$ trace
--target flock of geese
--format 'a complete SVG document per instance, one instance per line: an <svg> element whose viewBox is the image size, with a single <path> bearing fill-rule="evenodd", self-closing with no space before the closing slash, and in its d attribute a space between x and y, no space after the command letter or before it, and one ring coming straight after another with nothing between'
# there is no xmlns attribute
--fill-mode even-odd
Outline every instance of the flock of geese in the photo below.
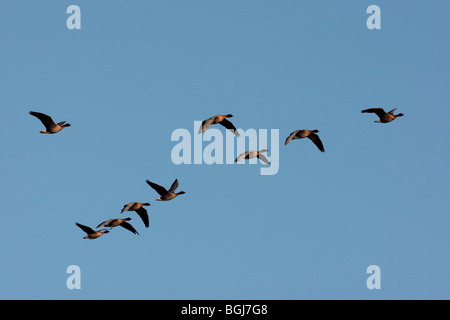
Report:
<svg viewBox="0 0 450 320"><path fill-rule="evenodd" d="M81 224L77 222L76 225L87 234L83 239L94 239L98 238L104 234L109 233L111 229L120 226L135 234L139 234L129 222L132 219L128 217L123 219L119 218L115 218L104 221L95 228L104 228L99 230L95 230L90 227ZM54 134L71 125L65 121L55 123L51 117L42 113L30 111L29 114L39 119L46 129L39 132L45 134ZM226 115L216 115L203 121L199 129L198 134L204 132L212 125L219 124L232 132L238 137L240 136L234 125L226 118L230 118L234 115L228 114ZM168 190L160 185L150 181L147 178L146 183L160 195L155 201L169 201L186 192L183 191L175 192L179 185L177 178ZM307 138L312 141L321 152L325 152L323 144L321 140L317 134L318 130L301 129L293 132L285 139L285 146L292 140ZM147 229L149 226L149 219L147 210L143 207L150 206L150 203L131 202L124 205L121 213L128 211L133 211L137 213ZM373 113L377 115L379 119L373 122L378 123L388 123L404 115L401 113L394 115L396 108L386 113L383 108L370 108L360 111L363 113ZM251 159L256 157L266 164L270 163L266 157L262 154L270 150L265 149L257 151L247 151L239 155L235 160L235 162L246 159Z"/></svg>
<svg viewBox="0 0 450 320"><path fill-rule="evenodd" d="M118 218L110 219L99 224L96 228L105 228L96 231L89 227L78 223L75 224L87 234L83 239L95 239L108 232L115 227L120 226L135 234L139 234L130 223L126 222L132 219L128 217L124 219ZM175 192L179 184L177 178L173 183L169 190L167 190L161 186L146 179L147 184L155 190L160 196L156 201L169 201L180 195L186 193L183 191ZM123 206L121 213L128 211L133 211L137 213L147 229L149 226L149 219L147 210L143 207L150 206L150 203L131 202Z"/></svg>

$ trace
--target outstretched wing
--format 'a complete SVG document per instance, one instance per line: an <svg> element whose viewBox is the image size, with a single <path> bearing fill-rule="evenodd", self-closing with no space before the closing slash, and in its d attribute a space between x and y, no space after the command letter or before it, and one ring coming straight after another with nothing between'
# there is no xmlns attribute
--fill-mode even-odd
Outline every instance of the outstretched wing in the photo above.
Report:
<svg viewBox="0 0 450 320"><path fill-rule="evenodd" d="M147 179L146 182L148 184L160 195L162 196L166 194L168 191L163 187L157 184L152 182Z"/></svg>
<svg viewBox="0 0 450 320"><path fill-rule="evenodd" d="M176 178L175 180L171 186L169 190L169 192L176 192L174 191L178 188L179 184L178 180Z"/></svg>
<svg viewBox="0 0 450 320"><path fill-rule="evenodd" d="M198 134L202 133L203 132L209 128L209 127L212 123L214 119L214 117L212 117L203 121L201 127L199 129Z"/></svg>
<svg viewBox="0 0 450 320"><path fill-rule="evenodd" d="M127 222L125 222L125 221L121 223L120 226L134 233L135 234L139 234L132 225Z"/></svg>
<svg viewBox="0 0 450 320"><path fill-rule="evenodd" d="M287 138L285 141L285 145L287 145L295 136L300 130L295 130L297 131L292 132Z"/></svg>
<svg viewBox="0 0 450 320"><path fill-rule="evenodd" d="M321 152L325 152L323 144L321 140L317 134L313 133L311 133L308 137L318 148Z"/></svg>
<svg viewBox="0 0 450 320"><path fill-rule="evenodd" d="M393 115L395 110L398 108L395 108L393 109L387 113Z"/></svg>
<svg viewBox="0 0 450 320"><path fill-rule="evenodd" d="M125 205L124 206L122 210L121 209L121 213L122 213L129 210L135 203L136 202L130 202L129 204Z"/></svg>
<svg viewBox="0 0 450 320"><path fill-rule="evenodd" d="M260 160L267 164L270 164L270 162L263 154L259 154L258 157Z"/></svg>
<svg viewBox="0 0 450 320"><path fill-rule="evenodd" d="M382 117L386 115L386 112L381 108L371 108L363 110L362 109L361 113L374 113L379 117L381 118Z"/></svg>
<svg viewBox="0 0 450 320"><path fill-rule="evenodd" d="M248 157L249 151L247 151L243 153L238 156L235 160L235 162L245 159L246 159L247 155Z"/></svg>
<svg viewBox="0 0 450 320"><path fill-rule="evenodd" d="M55 124L51 117L45 114L37 112L30 111L29 114L34 116L38 118L46 128L48 128L55 125Z"/></svg>
<svg viewBox="0 0 450 320"><path fill-rule="evenodd" d="M93 229L87 226L77 223L75 224L85 232L88 234L91 234L95 232Z"/></svg>
<svg viewBox="0 0 450 320"><path fill-rule="evenodd" d="M110 222L114 220L115 219L110 219L108 220L103 222L99 224L96 228L105 227L109 227Z"/></svg>
<svg viewBox="0 0 450 320"><path fill-rule="evenodd" d="M148 228L149 226L149 219L147 211L144 207L142 207L135 211L140 217L144 223L145 227Z"/></svg>
<svg viewBox="0 0 450 320"><path fill-rule="evenodd" d="M219 122L221 125L230 130L238 137L240 136L237 130L233 124L228 120L227 119L224 119L220 122Z"/></svg>

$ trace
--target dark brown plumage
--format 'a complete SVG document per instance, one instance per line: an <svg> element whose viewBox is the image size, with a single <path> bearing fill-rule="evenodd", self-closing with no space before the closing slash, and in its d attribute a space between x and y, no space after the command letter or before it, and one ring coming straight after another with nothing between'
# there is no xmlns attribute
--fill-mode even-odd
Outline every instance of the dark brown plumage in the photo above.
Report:
<svg viewBox="0 0 450 320"><path fill-rule="evenodd" d="M392 110L386 113L383 108L370 108L368 109L362 110L361 113L374 113L380 118L377 120L373 122L378 123L388 123L394 120L398 117L401 117L405 115L401 113L394 115L394 111L398 108L395 108Z"/></svg>
<svg viewBox="0 0 450 320"><path fill-rule="evenodd" d="M231 131L234 134L238 137L240 136L234 125L228 120L225 118L229 118L234 116L231 114L227 114L229 115L216 115L210 118L203 121L198 133L199 134L203 132L208 129L211 126L209 125L220 124Z"/></svg>
<svg viewBox="0 0 450 320"><path fill-rule="evenodd" d="M270 164L269 160L262 154L260 153L267 152L269 151L267 149L263 149L259 151L247 151L239 155L235 160L235 162L237 162L244 159L251 159L255 157L259 158L261 161L267 164Z"/></svg>
<svg viewBox="0 0 450 320"><path fill-rule="evenodd" d="M175 193L176 188L177 189L179 184L177 178L173 183L169 190L167 190L163 187L159 185L148 180L146 180L147 184L155 190L155 191L161 196L155 200L159 201L168 201L173 199L179 195L184 194L186 192L182 191Z"/></svg>
<svg viewBox="0 0 450 320"><path fill-rule="evenodd" d="M121 218L117 218L115 219L110 219L101 223L97 226L97 228L102 227L106 227L113 228L119 226L120 226L130 231L135 234L139 234L138 233L134 228L134 227L126 221L131 221L131 218L119 219Z"/></svg>
<svg viewBox="0 0 450 320"><path fill-rule="evenodd" d="M320 132L317 130L310 130L305 129L301 130L297 130L291 133L287 138L285 142L285 146L286 145L292 140L298 139L309 138L317 147L321 152L325 152L325 150L323 144L321 140L317 134L316 133Z"/></svg>
<svg viewBox="0 0 450 320"><path fill-rule="evenodd" d="M71 125L65 121L60 122L56 124L52 119L51 117L45 114L37 112L31 111L30 110L29 114L34 116L40 120L45 127L47 129L39 132L45 134L52 134L56 133L60 131L64 128L66 127L70 127Z"/></svg>
<svg viewBox="0 0 450 320"><path fill-rule="evenodd" d="M131 202L127 204L126 204L121 211L121 213L125 212L126 211L135 211L140 217L144 223L145 227L148 228L149 226L149 218L148 213L144 206L150 206L150 203Z"/></svg>
<svg viewBox="0 0 450 320"><path fill-rule="evenodd" d="M88 234L82 239L95 239L103 235L104 234L109 232L108 230L104 229L97 231L95 231L91 228L87 226L77 223L75 224L86 233Z"/></svg>

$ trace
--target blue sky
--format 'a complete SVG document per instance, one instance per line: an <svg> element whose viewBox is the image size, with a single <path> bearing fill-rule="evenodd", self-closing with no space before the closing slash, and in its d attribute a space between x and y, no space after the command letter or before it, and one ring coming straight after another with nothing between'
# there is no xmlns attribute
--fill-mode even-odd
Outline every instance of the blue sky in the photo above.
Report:
<svg viewBox="0 0 450 320"><path fill-rule="evenodd" d="M1 116L2 155L0 159L3 229L1 235L0 299L450 299L448 140L450 136L448 121L449 50L448 1L194 1L21 1L0 2ZM277 175L260 175L261 165L176 165L171 161L172 131L181 128L194 132L194 122L228 112L234 115L232 122L241 129L278 129L280 138L279 169ZM93 227L106 219L129 216L140 236L118 228L96 240L83 240L84 233L75 226L75 221ZM56 135L41 135L42 123L27 113L32 109L73 124ZM185 194L169 202L156 202L157 194L145 182L146 178L168 188L177 177ZM323 154L308 140L296 140L284 147L284 139L296 129L317 129L327 151ZM375 124L376 116L359 112L370 107L396 108L406 116L388 124ZM119 215L124 204L132 201L149 202L150 228L146 229L135 212ZM81 8L81 30L66 29L66 8L74 3ZM68 290L66 267L77 264L81 270L81 290ZM381 290L368 290L366 267L377 264L381 270ZM381 31L366 28L368 5L381 7Z"/></svg>

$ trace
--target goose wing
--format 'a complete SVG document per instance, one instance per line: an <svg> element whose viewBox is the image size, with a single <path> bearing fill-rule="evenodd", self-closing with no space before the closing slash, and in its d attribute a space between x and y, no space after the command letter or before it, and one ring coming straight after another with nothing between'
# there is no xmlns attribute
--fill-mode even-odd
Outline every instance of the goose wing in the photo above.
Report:
<svg viewBox="0 0 450 320"><path fill-rule="evenodd" d="M238 137L240 136L237 130L233 124L228 120L226 119L224 119L220 122L219 122L221 125L228 129L232 131L234 135L236 135Z"/></svg>
<svg viewBox="0 0 450 320"><path fill-rule="evenodd" d="M368 109L363 110L360 112L365 113L374 113L379 117L381 118L382 117L386 115L386 111L385 113L384 109L380 108L370 108Z"/></svg>
<svg viewBox="0 0 450 320"><path fill-rule="evenodd" d="M96 232L91 228L87 226L83 225L79 223L77 223L75 224L85 232L88 234L91 234Z"/></svg>
<svg viewBox="0 0 450 320"><path fill-rule="evenodd" d="M111 222L116 219L110 219L108 220L103 222L99 224L96 228L105 227L110 227L110 224L109 226L110 222Z"/></svg>
<svg viewBox="0 0 450 320"><path fill-rule="evenodd" d="M285 141L285 145L287 145L295 136L300 130L295 130L297 131L292 132L287 138Z"/></svg>
<svg viewBox="0 0 450 320"><path fill-rule="evenodd" d="M259 154L257 157L262 161L267 164L270 164L270 162L263 154Z"/></svg>
<svg viewBox="0 0 450 320"><path fill-rule="evenodd" d="M198 134L199 134L205 131L206 130L207 130L214 120L214 117L211 117L211 118L204 120L201 125L199 129Z"/></svg>
<svg viewBox="0 0 450 320"><path fill-rule="evenodd" d="M397 108L396 108L392 109L392 110L388 112L388 114L393 115L395 110L397 110Z"/></svg>
<svg viewBox="0 0 450 320"><path fill-rule="evenodd" d="M317 134L313 133L311 133L308 137L318 148L321 152L325 152L323 144L321 140Z"/></svg>
<svg viewBox="0 0 450 320"><path fill-rule="evenodd" d="M147 179L146 182L149 186L153 188L160 196L166 195L168 191L163 187L157 184L152 182Z"/></svg>
<svg viewBox="0 0 450 320"><path fill-rule="evenodd" d="M245 158L249 155L249 151L247 151L243 153L238 156L235 160L235 162L245 159L247 159Z"/></svg>
<svg viewBox="0 0 450 320"><path fill-rule="evenodd" d="M121 210L121 214L122 213L129 210L135 203L136 202L131 202L128 204L124 205L123 209Z"/></svg>
<svg viewBox="0 0 450 320"><path fill-rule="evenodd" d="M141 207L141 208L135 211L140 217L144 223L144 224L147 229L149 226L149 219L147 210L143 207Z"/></svg>
<svg viewBox="0 0 450 320"><path fill-rule="evenodd" d="M46 128L51 128L51 127L56 125L51 117L45 114L37 112L31 111L30 110L29 114L34 116L39 119Z"/></svg>
<svg viewBox="0 0 450 320"><path fill-rule="evenodd" d="M171 186L169 190L169 192L176 192L174 191L178 188L179 184L178 180L176 178L175 180Z"/></svg>
<svg viewBox="0 0 450 320"><path fill-rule="evenodd" d="M135 234L139 234L131 224L125 221L121 223L120 226L130 231Z"/></svg>

